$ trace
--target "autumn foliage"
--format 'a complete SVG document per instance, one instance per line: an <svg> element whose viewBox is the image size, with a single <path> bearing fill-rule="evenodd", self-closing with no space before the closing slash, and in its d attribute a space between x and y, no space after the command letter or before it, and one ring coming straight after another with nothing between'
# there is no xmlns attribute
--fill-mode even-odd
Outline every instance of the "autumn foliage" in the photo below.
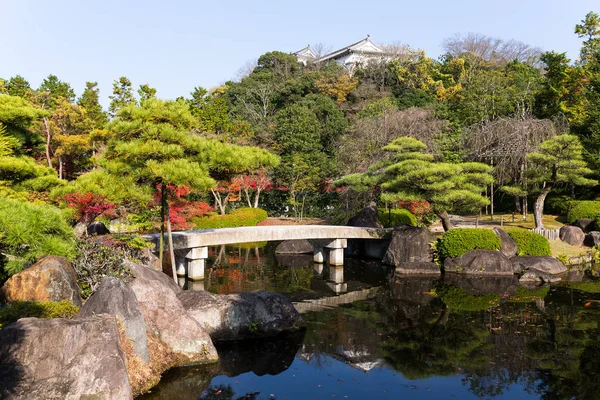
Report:
<svg viewBox="0 0 600 400"><path fill-rule="evenodd" d="M72 193L64 195L64 199L67 203L68 207L75 209L75 217L78 222L82 222L88 224L94 221L98 216L102 215L111 216L115 215L115 205L107 201L103 196L92 193Z"/></svg>

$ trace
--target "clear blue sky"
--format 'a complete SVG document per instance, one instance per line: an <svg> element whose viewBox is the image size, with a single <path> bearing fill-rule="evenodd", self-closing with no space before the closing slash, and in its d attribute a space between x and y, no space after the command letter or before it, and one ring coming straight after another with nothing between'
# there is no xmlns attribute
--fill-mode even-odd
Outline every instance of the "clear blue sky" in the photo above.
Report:
<svg viewBox="0 0 600 400"><path fill-rule="evenodd" d="M213 87L235 77L240 67L264 53L273 50L293 52L308 44L323 43L335 48L345 46L370 34L374 42L383 44L397 42L424 49L431 57L439 57L441 40L457 33L475 32L506 39L516 39L545 50L566 51L571 58L577 58L580 42L573 32L574 26L590 11L600 12L600 2L596 0L520 0L404 1L398 0L344 1L311 0L297 1L279 1L107 0L0 0L0 76L6 79L16 74L24 76L36 88L49 73L71 83L79 96L87 81L99 81L102 102L106 107L113 81L123 75L131 79L135 87L146 82L156 88L161 99L187 96L194 86Z"/></svg>

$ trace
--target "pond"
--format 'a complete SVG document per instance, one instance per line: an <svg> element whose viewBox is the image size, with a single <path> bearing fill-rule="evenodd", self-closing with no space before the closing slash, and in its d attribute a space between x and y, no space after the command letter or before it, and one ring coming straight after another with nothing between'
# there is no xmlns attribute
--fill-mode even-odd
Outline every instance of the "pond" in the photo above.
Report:
<svg viewBox="0 0 600 400"><path fill-rule="evenodd" d="M600 399L600 281L581 273L571 273L567 281L551 287L523 288L512 278L467 278L448 275L441 279L415 278L392 278L384 267L370 260L347 260L342 279L337 271L313 265L311 257L300 257L294 260L275 260L271 245L260 249L248 248L213 249L212 261L219 265L208 273L203 289L218 293L265 289L287 294L303 312L307 330L267 340L217 343L220 359L219 364L176 368L166 373L157 387L141 398L152 399L408 399Z"/></svg>

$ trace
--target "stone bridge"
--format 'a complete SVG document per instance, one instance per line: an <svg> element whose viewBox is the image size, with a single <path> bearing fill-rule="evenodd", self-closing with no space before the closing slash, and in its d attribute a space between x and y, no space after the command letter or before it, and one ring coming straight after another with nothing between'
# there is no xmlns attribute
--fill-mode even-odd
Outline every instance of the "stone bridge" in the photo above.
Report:
<svg viewBox="0 0 600 400"><path fill-rule="evenodd" d="M301 239L309 239L314 246L314 260L318 263L324 263L326 255L331 265L343 265L344 250L347 246L347 239L369 239L378 241L391 238L392 229L370 228L339 226L313 225L298 225L294 226L262 226L197 230L173 232L173 244L175 252L178 275L187 275L189 279L204 280L204 269L206 260L208 256L208 246L253 242L294 240ZM143 236L155 244L155 252L159 252L159 244L160 234L151 234ZM168 248L165 234L164 249Z"/></svg>

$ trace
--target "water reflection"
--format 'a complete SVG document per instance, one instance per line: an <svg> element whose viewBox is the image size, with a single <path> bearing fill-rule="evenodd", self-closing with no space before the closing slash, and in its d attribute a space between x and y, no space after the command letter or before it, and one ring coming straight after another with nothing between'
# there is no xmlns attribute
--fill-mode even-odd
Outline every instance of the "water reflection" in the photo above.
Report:
<svg viewBox="0 0 600 400"><path fill-rule="evenodd" d="M387 279L386 271L375 263L347 260L344 268L312 263L285 267L260 253L265 265L261 267L243 263L255 256L252 249L247 259L245 250L221 257L221 267L233 259L241 260L241 264L227 264L252 282L240 281L230 285L231 274L220 280L215 268L212 279L207 279L207 289L217 292L257 286L297 296L295 305L303 314L308 326L305 333L272 341L241 342L216 345L222 360L218 366L180 368L169 373L149 398L157 399L216 398L344 398L447 398L453 394L458 398L487 398L598 399L600 390L600 281L581 273L570 276L571 281L555 286L529 288L520 286L514 278L467 277L448 274L441 279L425 277ZM345 284L347 292L338 294L329 284Z"/></svg>

